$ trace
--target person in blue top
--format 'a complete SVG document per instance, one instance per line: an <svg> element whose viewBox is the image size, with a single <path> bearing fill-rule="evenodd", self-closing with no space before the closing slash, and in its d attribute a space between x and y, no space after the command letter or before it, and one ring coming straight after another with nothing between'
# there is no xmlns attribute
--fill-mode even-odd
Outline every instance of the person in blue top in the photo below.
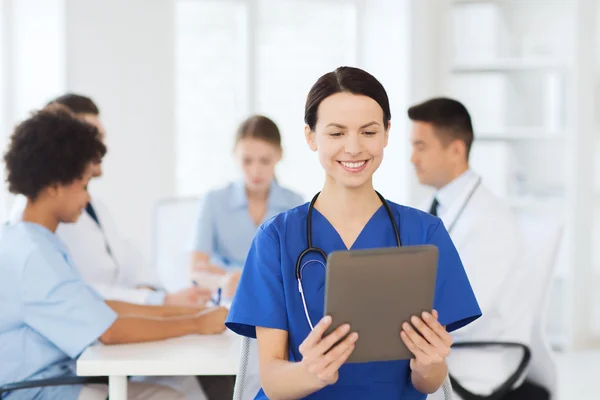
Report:
<svg viewBox="0 0 600 400"><path fill-rule="evenodd" d="M301 204L303 200L300 195L279 185L275 177L275 169L282 156L281 134L276 124L270 119L261 115L253 115L241 123L236 134L234 152L243 173L243 180L231 183L225 187L209 192L204 196L199 210L195 234L193 240L192 271L200 271L211 272L218 275L224 275L228 272L232 274L225 295L232 296L242 267L254 236L261 223L273 216Z"/></svg>
<svg viewBox="0 0 600 400"><path fill-rule="evenodd" d="M192 334L211 334L225 331L225 307L206 310L201 307L149 306L104 299L83 281L69 251L56 234L59 223L73 223L79 218L91 198L87 190L88 183L106 151L97 128L77 118L62 106L52 106L34 114L16 127L4 157L10 192L27 196L27 203L21 220L0 226L0 386L14 382L74 377L75 373L75 359L89 346L95 343L112 344L142 342ZM50 399L72 400L107 399L107 385L61 385L12 390L2 396L10 400ZM184 395L168 387L132 381L128 386L128 399L185 399Z"/></svg>
<svg viewBox="0 0 600 400"><path fill-rule="evenodd" d="M452 344L450 333L480 317L481 312L456 250L441 220L424 212L387 201L373 189L373 175L382 162L390 128L390 107L385 89L375 77L360 69L342 66L318 79L308 94L305 109L305 134L308 147L317 154L326 176L321 192L312 201L271 218L260 227L253 241L226 322L227 327L238 334L257 339L262 389L257 393L256 399L422 399L439 388L447 375L446 359ZM312 209L311 224L312 246L320 248L327 254L336 251L398 246L385 202L398 227L402 245L434 244L440 251L433 310L413 317L398 334L414 356L411 360L345 364L360 337L346 324L341 325L325 337L326 328L340 324L324 314L325 259L314 251L302 258L301 254L307 247L308 211ZM301 259L302 296L296 276L296 262Z"/></svg>

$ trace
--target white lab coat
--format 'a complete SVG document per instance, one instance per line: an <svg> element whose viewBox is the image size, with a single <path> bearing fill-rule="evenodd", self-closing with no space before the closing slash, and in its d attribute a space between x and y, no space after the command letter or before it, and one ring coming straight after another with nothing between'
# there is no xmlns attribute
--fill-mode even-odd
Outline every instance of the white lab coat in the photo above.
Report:
<svg viewBox="0 0 600 400"><path fill-rule="evenodd" d="M92 203L103 229L84 211L76 223L68 224L60 224L56 232L57 236L65 243L84 281L91 286L103 297L108 300L116 300L139 304L145 304L151 292L147 289L138 289L134 287L139 284L156 283L157 279L152 278L152 269L135 248L121 238L114 222L105 206L95 197ZM11 220L20 219L26 204L26 199L22 196L17 196L10 215ZM111 254L107 250L106 243L110 246ZM141 275L146 275L151 278L143 279Z"/></svg>
<svg viewBox="0 0 600 400"><path fill-rule="evenodd" d="M524 269L520 266L521 244L520 233L516 218L508 206L488 190L483 183L478 186L464 208L462 214L458 215L479 177L471 171L468 171L452 183L451 193L444 193L445 187L435 195L441 199L438 214L447 228L460 256L483 314L481 318L453 333L454 342L477 341L516 341L528 343L530 335L530 321L524 321L518 309L524 307L522 299L514 293L515 282L522 280ZM491 393L493 389L506 380L516 369L521 358L521 351L507 349L465 350L452 350L448 362L450 373L468 390L482 395ZM433 200L433 196L421 209L428 211Z"/></svg>

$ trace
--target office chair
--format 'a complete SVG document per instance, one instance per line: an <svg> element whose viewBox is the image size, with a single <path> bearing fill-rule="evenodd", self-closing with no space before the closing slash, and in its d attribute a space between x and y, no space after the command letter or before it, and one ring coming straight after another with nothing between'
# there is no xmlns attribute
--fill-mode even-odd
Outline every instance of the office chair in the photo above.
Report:
<svg viewBox="0 0 600 400"><path fill-rule="evenodd" d="M0 399L2 399L6 393L21 390L33 388L55 386L64 386L90 384L104 384L108 385L108 377L82 377L75 376L71 377L61 377L48 379L25 381L10 383L0 386Z"/></svg>
<svg viewBox="0 0 600 400"><path fill-rule="evenodd" d="M530 328L531 334L528 343L487 341L483 342L469 342L455 343L452 349L472 348L507 347L521 349L523 354L520 363L512 375L490 395L484 396L470 392L465 388L450 374L450 378L454 391L465 400L498 400L518 396L516 392L527 389L533 392L520 396L529 400L555 400L557 390L556 385L557 377L556 366L548 340L545 333L547 306L549 299L550 290L555 269L558 250L562 235L562 225L547 217L530 213L519 213L517 217L523 240L523 247L524 251L520 263L520 268L526 268L526 273L521 280L522 290L528 293L527 297L534 300L530 311L527 315L533 322ZM514 392L515 387L519 388Z"/></svg>
<svg viewBox="0 0 600 400"><path fill-rule="evenodd" d="M171 198L162 200L156 204L153 219L153 252L156 271L165 289L170 292L182 290L190 286L190 256L191 252L189 245L192 241L200 199L196 197L186 197L184 198Z"/></svg>
<svg viewBox="0 0 600 400"><path fill-rule="evenodd" d="M233 400L253 400L261 387L259 371L257 340L246 337L242 337L239 368L235 383ZM452 385L447 377L441 389L443 391L445 400L452 400L453 396Z"/></svg>

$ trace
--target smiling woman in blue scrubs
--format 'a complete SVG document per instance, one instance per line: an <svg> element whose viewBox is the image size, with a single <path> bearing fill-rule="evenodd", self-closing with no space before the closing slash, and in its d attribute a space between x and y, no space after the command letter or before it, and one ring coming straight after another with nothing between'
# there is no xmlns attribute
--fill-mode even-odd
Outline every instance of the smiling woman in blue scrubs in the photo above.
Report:
<svg viewBox="0 0 600 400"><path fill-rule="evenodd" d="M404 245L434 244L439 249L439 261L433 311L412 318L411 322L421 335L405 323L399 335L414 355L413 360L351 364L344 364L360 337L345 324L327 336L323 336L327 327L336 322L324 314L325 259L312 253L302 260L302 282L309 318L315 326L312 331L306 316L295 273L296 261L306 246L307 214L309 205L305 204L274 217L262 225L254 239L225 325L240 335L257 338L262 388L256 398L299 399L422 399L439 388L447 375L446 359L452 343L449 333L477 319L481 313L457 252L446 230L438 218L414 209L388 202ZM305 136L309 148L317 154L326 176L322 189L315 202L312 217L313 245L322 249L328 254L333 251L397 246L396 238L388 215L373 187L372 177L380 165L388 139L391 117L387 94L381 84L367 72L354 68L342 67L321 77L309 92L305 109ZM352 332L344 341L335 344L348 332Z"/></svg>
<svg viewBox="0 0 600 400"><path fill-rule="evenodd" d="M281 136L277 125L266 116L255 115L246 119L239 127L236 135L234 152L243 172L243 180L233 182L223 188L207 193L202 200L193 243L192 270L210 272L224 276L228 271L234 274L233 280L237 281L253 238L261 223L279 213L300 205L303 201L299 195L279 185L275 179L275 168L282 156ZM235 288L235 281L227 294L232 295Z"/></svg>

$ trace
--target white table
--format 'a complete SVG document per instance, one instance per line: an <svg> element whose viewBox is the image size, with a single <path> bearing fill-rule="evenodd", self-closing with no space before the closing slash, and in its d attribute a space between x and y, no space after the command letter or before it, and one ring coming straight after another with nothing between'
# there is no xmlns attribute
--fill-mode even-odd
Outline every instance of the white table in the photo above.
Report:
<svg viewBox="0 0 600 400"><path fill-rule="evenodd" d="M218 335L194 335L160 341L135 344L117 345L94 345L85 350L77 361L77 376L109 376L109 396L111 400L127 400L127 376L183 376L236 375L238 371L241 339L230 330Z"/></svg>

